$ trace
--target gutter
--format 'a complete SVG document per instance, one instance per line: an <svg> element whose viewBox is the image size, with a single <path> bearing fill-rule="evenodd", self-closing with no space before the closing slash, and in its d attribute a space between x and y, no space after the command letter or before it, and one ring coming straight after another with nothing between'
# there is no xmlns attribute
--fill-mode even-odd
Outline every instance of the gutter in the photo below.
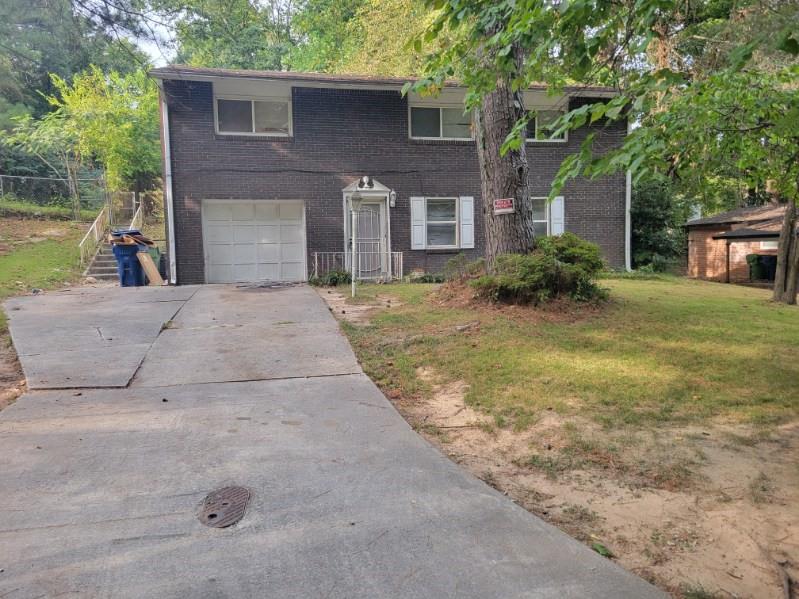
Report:
<svg viewBox="0 0 799 599"><path fill-rule="evenodd" d="M166 207L169 266L169 282L173 285L177 284L176 273L176 262L173 187L171 160L171 150L168 106L165 100L165 93L162 81L158 80L161 129L162 151L164 163L164 190Z"/></svg>

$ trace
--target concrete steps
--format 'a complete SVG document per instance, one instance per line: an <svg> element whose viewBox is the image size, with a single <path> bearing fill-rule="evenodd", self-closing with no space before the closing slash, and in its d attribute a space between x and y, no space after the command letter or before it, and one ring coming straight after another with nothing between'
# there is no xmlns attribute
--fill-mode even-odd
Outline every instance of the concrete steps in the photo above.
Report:
<svg viewBox="0 0 799 599"><path fill-rule="evenodd" d="M117 264L110 245L104 244L98 253L85 271L84 275L93 277L98 280L113 281L118 280Z"/></svg>

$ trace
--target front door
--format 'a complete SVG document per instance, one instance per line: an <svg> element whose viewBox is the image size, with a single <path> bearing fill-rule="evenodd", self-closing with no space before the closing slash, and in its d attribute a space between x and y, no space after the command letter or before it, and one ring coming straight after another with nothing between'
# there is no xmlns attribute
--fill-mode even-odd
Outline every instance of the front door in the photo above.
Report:
<svg viewBox="0 0 799 599"><path fill-rule="evenodd" d="M367 199L363 201L355 214L356 231L355 262L355 275L357 279L377 280L390 278L389 266L390 262L390 254L388 243L386 216L386 203L384 199L371 201ZM348 265L352 264L352 239L349 235L348 244L349 252ZM348 230L352 228L352 212L348 209Z"/></svg>

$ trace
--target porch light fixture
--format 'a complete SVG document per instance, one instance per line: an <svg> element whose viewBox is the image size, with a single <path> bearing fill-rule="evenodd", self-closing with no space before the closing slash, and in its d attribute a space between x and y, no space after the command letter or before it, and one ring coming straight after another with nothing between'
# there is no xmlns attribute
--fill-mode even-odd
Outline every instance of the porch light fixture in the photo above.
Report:
<svg viewBox="0 0 799 599"><path fill-rule="evenodd" d="M392 189L389 193L389 207L393 209L396 205L396 200L397 196L396 192Z"/></svg>

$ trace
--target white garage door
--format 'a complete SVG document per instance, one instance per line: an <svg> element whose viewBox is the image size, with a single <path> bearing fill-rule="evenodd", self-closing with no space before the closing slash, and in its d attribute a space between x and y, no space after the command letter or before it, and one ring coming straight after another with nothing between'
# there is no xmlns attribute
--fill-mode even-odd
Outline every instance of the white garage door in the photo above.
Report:
<svg viewBox="0 0 799 599"><path fill-rule="evenodd" d="M239 201L205 200L203 204L203 231L206 267L206 282L219 283L265 281L302 281L306 279L306 264L304 209L303 201Z"/></svg>

